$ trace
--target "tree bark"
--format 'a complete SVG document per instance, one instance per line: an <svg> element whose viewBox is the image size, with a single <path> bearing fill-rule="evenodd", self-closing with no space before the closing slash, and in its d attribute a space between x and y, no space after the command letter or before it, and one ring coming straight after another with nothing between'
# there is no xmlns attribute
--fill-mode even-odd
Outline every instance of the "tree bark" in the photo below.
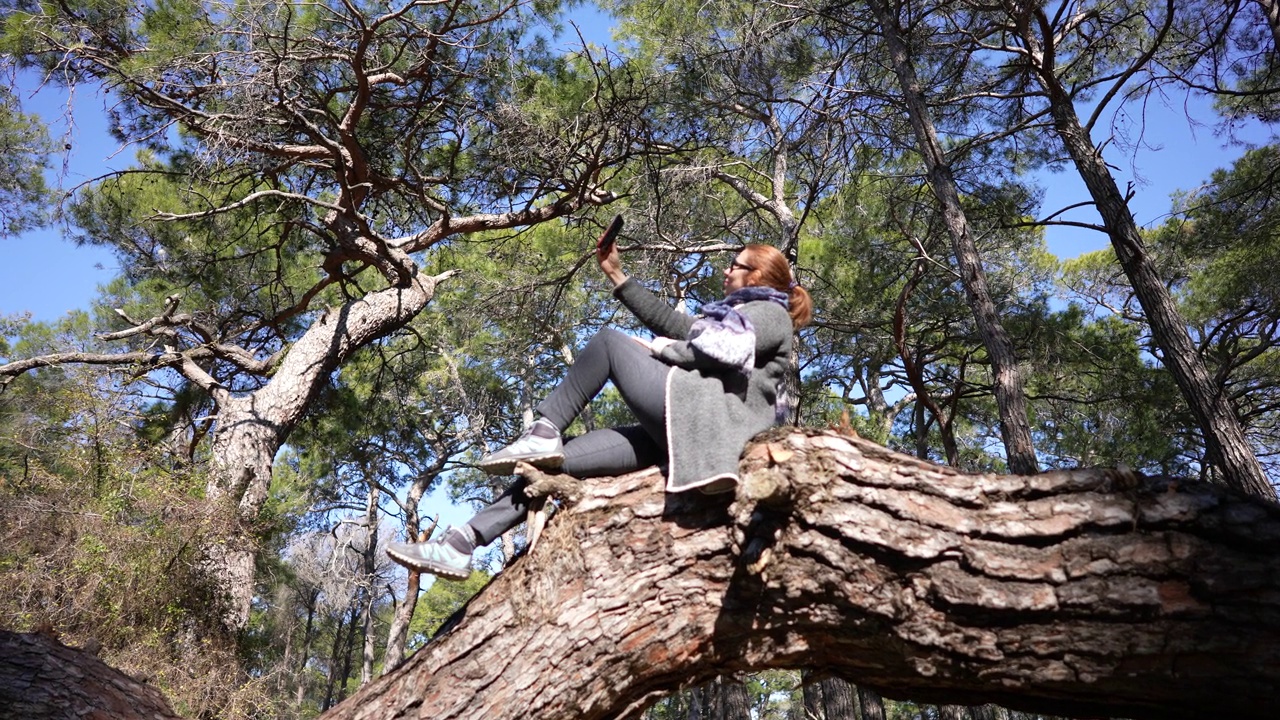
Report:
<svg viewBox="0 0 1280 720"><path fill-rule="evenodd" d="M421 586L421 572L409 568L407 575L407 585L403 600L395 604L393 616L388 632L388 637L384 657L382 674L389 673L401 664L405 659L410 627L419 597ZM406 521L406 539L411 542L425 542L433 535L438 525L439 516L432 520L428 529L424 532L419 531L420 523L417 510L418 503L425 491L427 484L425 478L417 478L407 495L408 501L405 505Z"/></svg>
<svg viewBox="0 0 1280 720"><path fill-rule="evenodd" d="M311 658L312 645L314 640L314 627L315 617L318 610L319 590L315 588L307 588L306 608L307 614L300 662L296 666L293 673L296 680L295 699L294 706L301 706L305 699L307 686L307 674L306 670Z"/></svg>
<svg viewBox="0 0 1280 720"><path fill-rule="evenodd" d="M373 584L377 581L377 565L378 555L381 549L378 542L379 499L380 493L376 483L370 481L364 520L365 546L361 549L362 565L361 590L362 594L361 611L362 641L361 670L361 685L370 682L374 675L377 645L374 632L376 591Z"/></svg>
<svg viewBox="0 0 1280 720"><path fill-rule="evenodd" d="M973 705L992 702L1027 711L1137 718L1273 718L1280 687L1280 506L1220 486L1105 470L1056 471L1030 476L971 475L892 452L859 438L827 431L778 429L747 446L737 498L663 494L657 471L563 485L570 495L533 553L514 562L397 671L379 678L325 716L330 720L353 718L638 718L645 707L672 689L726 674L773 668L820 667L884 694L929 702ZM554 477L533 482L530 492L544 493Z"/></svg>
<svg viewBox="0 0 1280 720"><path fill-rule="evenodd" d="M54 638L38 633L19 634L0 630L0 720L80 720L87 717L96 720L175 720L180 717L170 707L159 689L108 666L90 652L66 646Z"/></svg>
<svg viewBox="0 0 1280 720"><path fill-rule="evenodd" d="M218 405L218 422L212 445L213 470L206 495L235 509L227 537L205 549L209 571L225 598L224 625L235 635L247 624L254 588L254 555L256 544L253 530L268 495L274 456L330 377L356 350L404 325L425 308L433 297L437 278L418 274L408 286L387 288L324 312L288 350L270 382L254 392L236 396L221 387L209 387Z"/></svg>
<svg viewBox="0 0 1280 720"><path fill-rule="evenodd" d="M1081 123L1072 98L1058 77L1054 61L1053 35L1043 9L1025 10L1013 17L1019 34L1025 44L1034 75L1045 92L1056 131L1092 197L1115 250L1116 256L1145 314L1155 344L1202 431L1208 462L1220 469L1227 485L1272 500L1277 497L1254 453L1226 394L1216 388L1171 294L1161 278L1143 242L1136 223L1099 150L1093 144L1089 132Z"/></svg>
<svg viewBox="0 0 1280 720"><path fill-rule="evenodd" d="M811 671L805 670L801 672L802 682L802 717L806 720L826 720L823 709L823 689L821 684L811 678Z"/></svg>
<svg viewBox="0 0 1280 720"><path fill-rule="evenodd" d="M857 698L857 687L842 678L828 678L821 681L823 700L823 709L827 720L857 720L856 702Z"/></svg>
<svg viewBox="0 0 1280 720"><path fill-rule="evenodd" d="M898 14L886 0L873 0L869 4L880 26L902 93L903 102L913 130L931 189L938 202L952 243L952 247L968 302L991 363L993 392L1000 417L1000 429L1009 468L1014 473L1027 474L1036 472L1038 467L1026 405L1025 380L1018 364L1013 342L1004 328L988 287L982 262L968 225L952 170L943 150L905 41L898 24Z"/></svg>
<svg viewBox="0 0 1280 720"><path fill-rule="evenodd" d="M713 710L709 715L709 720L751 720L750 707L750 698L744 683L731 676L722 676L715 679L708 687L713 693L715 701L712 705Z"/></svg>
<svg viewBox="0 0 1280 720"><path fill-rule="evenodd" d="M859 695L859 704L862 720L885 720L886 716L883 701L879 693L865 686L858 687Z"/></svg>

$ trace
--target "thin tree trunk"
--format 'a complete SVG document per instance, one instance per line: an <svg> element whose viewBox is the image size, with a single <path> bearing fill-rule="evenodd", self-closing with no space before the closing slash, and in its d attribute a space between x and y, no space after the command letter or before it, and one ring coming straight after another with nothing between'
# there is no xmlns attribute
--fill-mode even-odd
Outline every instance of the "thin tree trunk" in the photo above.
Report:
<svg viewBox="0 0 1280 720"><path fill-rule="evenodd" d="M904 285L896 304L893 322L893 340L916 399L914 414L917 458L926 459L928 455L928 419L925 413L926 409L931 413L938 426L946 460L949 465L959 466L959 454L950 419L951 413L944 413L934 398L925 380L923 370L907 343L906 332L906 309L907 301L923 276L925 268L922 261L917 261L911 276Z"/></svg>
<svg viewBox="0 0 1280 720"><path fill-rule="evenodd" d="M307 666L311 658L312 645L314 638L314 621L320 592L317 588L309 588L306 600L307 615L303 638L303 644L296 670L297 685L295 692L295 705L300 707L305 698L307 683Z"/></svg>
<svg viewBox="0 0 1280 720"><path fill-rule="evenodd" d="M1208 462L1220 469L1227 485L1262 498L1274 499L1276 495L1257 460L1226 394L1215 386L1169 290L1162 281L1146 247L1124 197L1075 110L1073 100L1057 76L1053 58L1054 47L1045 47L1032 24L1044 32L1051 26L1043 10L1037 9L1015 14L1015 22L1030 55L1036 77L1047 96L1055 128L1094 201L1122 267L1141 306L1162 357L1202 431ZM1043 42L1054 43L1050 33Z"/></svg>
<svg viewBox="0 0 1280 720"><path fill-rule="evenodd" d="M706 685L692 689L687 694L689 701L687 718L690 720L713 720L707 711L707 705L708 689Z"/></svg>
<svg viewBox="0 0 1280 720"><path fill-rule="evenodd" d="M376 640L374 630L375 583L377 576L378 530L378 509L379 491L376 484L370 482L364 521L365 533L365 546L363 552L363 575L361 582L364 587L365 597L361 608L363 642L362 646L361 685L366 684L371 681L374 675L373 671L376 658Z"/></svg>
<svg viewBox="0 0 1280 720"><path fill-rule="evenodd" d="M988 287L980 256L971 234L952 172L940 143L905 41L901 34L896 7L891 9L888 0L871 0L870 5L880 25L901 90L908 117L913 129L931 188L939 204L951 241L966 296L991 364L993 392L999 412L1001 434L1010 471L1019 474L1032 474L1039 470L1026 406L1025 380L1019 367L1013 343L1003 326Z"/></svg>
<svg viewBox="0 0 1280 720"><path fill-rule="evenodd" d="M810 680L811 670L801 670L801 687L803 720L826 720L825 712L823 706L823 688L820 682Z"/></svg>
<svg viewBox="0 0 1280 720"><path fill-rule="evenodd" d="M347 634L345 646L342 653L342 666L338 678L337 703L341 702L346 698L347 682L351 675L356 646L357 629L361 626L357 623L358 615L358 605L352 605L350 612L349 630Z"/></svg>
<svg viewBox="0 0 1280 720"><path fill-rule="evenodd" d="M341 663L342 648L346 645L345 640L345 635L348 630L348 616L353 615L345 608L339 618L338 625L335 629L328 665L326 688L322 708L326 710L334 706L334 691L339 675L339 667ZM353 626L350 631L354 632Z"/></svg>
<svg viewBox="0 0 1280 720"><path fill-rule="evenodd" d="M383 674L389 673L405 661L409 629L419 596L421 575L418 571L409 570L406 591L402 601L396 604L394 615L388 631L387 645L384 653ZM438 527L438 515L425 532L419 531L420 523L417 507L428 486L435 476L417 478L410 490L405 504L406 520L406 539L410 542L423 542L429 539ZM390 593L394 599L394 591Z"/></svg>
<svg viewBox="0 0 1280 720"><path fill-rule="evenodd" d="M745 685L742 681L730 676L722 676L714 682L717 689L719 711L714 717L718 720L751 720L751 708L750 697Z"/></svg>

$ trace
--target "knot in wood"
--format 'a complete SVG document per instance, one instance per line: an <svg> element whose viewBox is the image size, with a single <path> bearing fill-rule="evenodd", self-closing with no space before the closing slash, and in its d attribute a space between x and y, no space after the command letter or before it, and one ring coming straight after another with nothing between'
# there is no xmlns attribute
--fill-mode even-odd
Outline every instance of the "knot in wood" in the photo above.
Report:
<svg viewBox="0 0 1280 720"><path fill-rule="evenodd" d="M582 488L581 481L563 472L548 472L534 467L526 463L518 463L515 473L528 481L523 493L530 498L544 498L551 497L569 503L575 503L580 499Z"/></svg>

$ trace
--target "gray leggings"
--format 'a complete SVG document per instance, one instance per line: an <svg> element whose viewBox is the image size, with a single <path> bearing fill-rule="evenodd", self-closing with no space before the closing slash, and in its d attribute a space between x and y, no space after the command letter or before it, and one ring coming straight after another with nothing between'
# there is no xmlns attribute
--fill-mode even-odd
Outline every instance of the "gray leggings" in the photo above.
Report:
<svg viewBox="0 0 1280 720"><path fill-rule="evenodd" d="M566 440L564 446L565 459L563 471L577 478L614 476L666 462L665 386L670 367L650 354L649 350L619 331L607 327L595 335L580 353L564 379L535 410L563 431L604 387L611 380L638 421L639 425L597 430ZM475 531L481 545L487 544L523 521L528 509L528 497L524 494L525 480L519 479L492 504L481 510L468 523Z"/></svg>

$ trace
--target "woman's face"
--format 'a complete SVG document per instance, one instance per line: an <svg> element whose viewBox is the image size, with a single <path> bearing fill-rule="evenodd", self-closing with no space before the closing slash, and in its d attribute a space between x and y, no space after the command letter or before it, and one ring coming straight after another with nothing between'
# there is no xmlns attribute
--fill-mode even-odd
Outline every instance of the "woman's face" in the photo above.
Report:
<svg viewBox="0 0 1280 720"><path fill-rule="evenodd" d="M746 252L738 254L728 267L724 270L723 289L724 294L727 295L748 285L747 278L755 268L747 263Z"/></svg>

